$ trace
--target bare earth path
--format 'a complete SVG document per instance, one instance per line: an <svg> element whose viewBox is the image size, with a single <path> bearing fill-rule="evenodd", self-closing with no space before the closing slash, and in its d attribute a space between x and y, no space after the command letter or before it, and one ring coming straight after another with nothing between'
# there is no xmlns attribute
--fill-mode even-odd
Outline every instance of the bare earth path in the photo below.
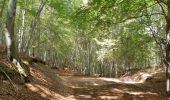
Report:
<svg viewBox="0 0 170 100"><path fill-rule="evenodd" d="M31 71L32 77L31 83L25 84L27 85L15 84L17 88L18 89L14 91L14 89L8 81L0 81L0 100L166 100L164 90L165 92L165 80L160 79L162 78L164 74L160 72L153 77L147 80L148 81L143 83L138 80L146 79L146 76L149 76L146 71L140 72L142 73L137 72L137 74L133 74L133 75L117 79L106 78L96 77L87 77L79 75L78 76L73 74L74 73L58 71L54 69L52 69L48 66L41 64L36 64L36 63L31 67ZM155 70L151 72L153 73L154 72L155 74ZM134 79L136 80L131 80Z"/></svg>
<svg viewBox="0 0 170 100"><path fill-rule="evenodd" d="M166 100L164 96L157 90L153 88L150 85L146 86L148 85L137 83L139 84L129 84L121 82L118 81L118 80L106 78L99 78L81 77L77 77L73 76L67 77L69 76L63 76L62 78L68 81L68 84L72 87L74 91L72 94L73 96L69 99L86 100Z"/></svg>

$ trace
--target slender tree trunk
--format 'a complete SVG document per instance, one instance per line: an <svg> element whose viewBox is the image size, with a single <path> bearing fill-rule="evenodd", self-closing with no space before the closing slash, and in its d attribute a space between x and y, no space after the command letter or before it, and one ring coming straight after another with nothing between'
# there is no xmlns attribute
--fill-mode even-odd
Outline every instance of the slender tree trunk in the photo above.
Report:
<svg viewBox="0 0 170 100"><path fill-rule="evenodd" d="M44 53L44 59L43 59L46 63L47 54L46 50ZM54 55L53 54L53 56L54 56Z"/></svg>
<svg viewBox="0 0 170 100"><path fill-rule="evenodd" d="M118 66L119 65L115 64L114 69L115 73L115 77L118 77Z"/></svg>
<svg viewBox="0 0 170 100"><path fill-rule="evenodd" d="M25 29L25 10L22 10L22 28L19 33L19 40L18 49L20 53L22 49L23 38L23 36Z"/></svg>
<svg viewBox="0 0 170 100"><path fill-rule="evenodd" d="M89 41L89 39L87 39L87 51L88 55L87 53L87 59L88 71L88 75L91 75L91 61L90 61L92 56L90 55L91 51L91 45Z"/></svg>
<svg viewBox="0 0 170 100"><path fill-rule="evenodd" d="M30 35L28 40L26 44L25 45L24 51L25 49L24 53L27 53L30 46L30 43L33 36L34 30L35 30L38 19L39 18L42 11L46 3L46 1L42 0L41 5L40 3L39 9L35 17L31 22L29 33Z"/></svg>
<svg viewBox="0 0 170 100"><path fill-rule="evenodd" d="M3 32L4 31L0 30L0 45L4 44L2 43L3 41Z"/></svg>
<svg viewBox="0 0 170 100"><path fill-rule="evenodd" d="M169 69L170 65L170 0L167 0L168 13L166 19L166 38L167 42L166 40L165 52L166 56L165 54L165 61L164 62L166 66L166 80L167 78L166 89L167 95L169 98L170 94L170 67Z"/></svg>

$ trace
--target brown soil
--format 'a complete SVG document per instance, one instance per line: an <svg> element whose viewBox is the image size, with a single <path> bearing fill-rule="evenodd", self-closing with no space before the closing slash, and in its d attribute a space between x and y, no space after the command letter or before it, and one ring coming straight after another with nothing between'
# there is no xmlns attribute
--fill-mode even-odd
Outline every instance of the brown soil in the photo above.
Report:
<svg viewBox="0 0 170 100"><path fill-rule="evenodd" d="M151 76L145 79L148 79L143 83L138 82L140 81L138 78L138 81L132 81L132 83L131 83L126 80L124 80L128 77L130 81L131 79L130 78L134 78L133 75L131 77L129 76L125 76L127 77L123 80L123 78L118 79L102 78L81 77L76 77L72 76L72 77L63 76L62 78L66 79L71 84L70 87L72 87L74 91L74 93L72 93L73 97L71 98L78 100L121 100L166 100L164 90L165 92L165 83L164 74L161 69L152 69L153 72L149 72L150 74L154 73L156 73ZM139 70L135 75L140 78L141 74ZM149 70L151 69L147 69L147 71Z"/></svg>
<svg viewBox="0 0 170 100"><path fill-rule="evenodd" d="M74 71L70 71L69 69L52 69L48 66L38 62L34 63L33 62L30 66L32 78L31 76L31 82L24 85L20 84L21 83L14 82L14 88L8 80L1 80L0 83L0 100L166 100L165 95L165 78L164 71L160 68L154 69L150 68L150 69L136 71L136 72L132 74L128 74L118 79L105 78L97 77L92 77L82 76ZM3 60L1 59L0 59L1 62Z"/></svg>

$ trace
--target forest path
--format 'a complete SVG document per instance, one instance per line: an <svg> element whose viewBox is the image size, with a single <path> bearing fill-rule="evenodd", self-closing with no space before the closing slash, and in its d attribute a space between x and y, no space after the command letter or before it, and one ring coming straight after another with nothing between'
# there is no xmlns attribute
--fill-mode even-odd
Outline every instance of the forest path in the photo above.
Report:
<svg viewBox="0 0 170 100"><path fill-rule="evenodd" d="M16 83L17 90L15 92L14 89L9 82L9 81L4 80L0 80L0 100L166 100L164 92L165 90L165 74L159 70L150 70L152 71L145 70L135 71L135 73L131 73L121 78L114 79L114 78L92 77L90 77L84 76L74 71L70 71L70 69L64 70L52 69L48 66L43 64L37 63L33 63L33 65L31 65L31 83L27 83L26 85L23 85ZM145 83L140 83L140 80L144 80L142 79L147 79ZM149 76L151 77L149 79L145 78ZM152 78L150 75L153 75ZM157 72L159 73L154 73ZM153 73L155 74L150 74Z"/></svg>
<svg viewBox="0 0 170 100"><path fill-rule="evenodd" d="M161 81L157 81L157 79L148 79L151 81L143 83L139 81L143 79L141 79L137 81L136 82L131 80L129 76L129 80L124 80L128 78L126 77L117 79L111 78L90 77L89 77L79 76L60 76L62 79L66 81L67 85L73 89L73 91L71 95L68 99L79 100L166 100L165 95L163 92L164 88L161 87L166 85ZM146 79L146 77L142 77L144 76L148 76L149 77L148 73L144 73L146 74L142 74L143 76L139 76ZM157 76L161 76L155 74L154 78ZM138 76L141 75L141 73L138 73ZM131 78L134 78L132 74ZM155 81L154 83L152 82Z"/></svg>

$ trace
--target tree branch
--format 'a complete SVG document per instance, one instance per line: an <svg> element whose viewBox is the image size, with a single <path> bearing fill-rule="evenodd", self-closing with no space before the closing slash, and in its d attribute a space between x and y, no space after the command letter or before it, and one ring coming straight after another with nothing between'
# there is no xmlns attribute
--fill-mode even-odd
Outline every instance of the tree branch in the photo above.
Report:
<svg viewBox="0 0 170 100"><path fill-rule="evenodd" d="M0 67L0 71L4 73L4 74L7 78L11 84L14 88L15 91L18 90L16 86L11 79L7 73Z"/></svg>
<svg viewBox="0 0 170 100"><path fill-rule="evenodd" d="M159 2L164 4L167 5L167 2L163 0L157 0L155 1L159 1Z"/></svg>
<svg viewBox="0 0 170 100"><path fill-rule="evenodd" d="M124 23L129 20L136 19L143 17L151 16L156 15L165 15L162 13L153 13L149 15L148 14L137 16L135 16L129 17L120 21L112 23L113 24L119 24Z"/></svg>
<svg viewBox="0 0 170 100"><path fill-rule="evenodd" d="M163 0L159 1L161 0L156 0L156 1L161 8L163 14L165 18L166 19L167 19L167 15L161 3L163 3ZM165 3L167 6L166 2Z"/></svg>

